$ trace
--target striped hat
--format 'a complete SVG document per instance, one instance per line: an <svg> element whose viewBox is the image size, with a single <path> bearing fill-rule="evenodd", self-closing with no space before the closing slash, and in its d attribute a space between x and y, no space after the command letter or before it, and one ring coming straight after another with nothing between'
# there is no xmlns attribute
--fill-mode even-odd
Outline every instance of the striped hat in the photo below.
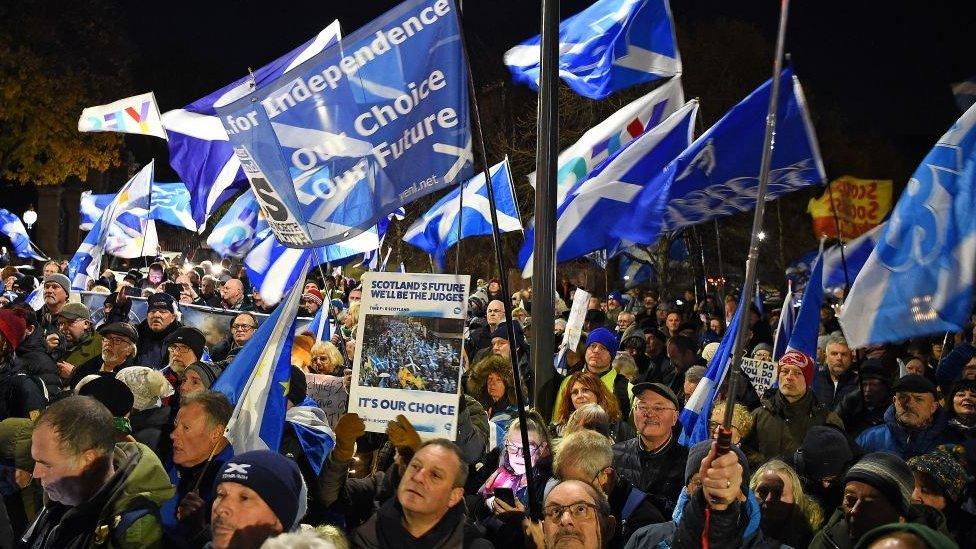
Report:
<svg viewBox="0 0 976 549"><path fill-rule="evenodd" d="M875 452L866 455L848 470L843 480L844 484L851 481L859 481L869 485L881 492L902 515L906 515L909 509L914 488L914 476L911 469L905 461L897 455L886 452Z"/></svg>

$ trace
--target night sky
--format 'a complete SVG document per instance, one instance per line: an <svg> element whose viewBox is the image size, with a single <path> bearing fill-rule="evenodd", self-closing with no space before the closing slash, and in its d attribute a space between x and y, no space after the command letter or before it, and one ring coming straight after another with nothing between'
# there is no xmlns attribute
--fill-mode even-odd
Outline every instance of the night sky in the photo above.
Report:
<svg viewBox="0 0 976 549"><path fill-rule="evenodd" d="M898 175L907 178L911 169L958 115L949 84L976 75L976 57L971 35L976 13L973 2L875 3L830 0L792 2L786 49L808 94L815 121L818 109L832 109L849 133L888 141L906 160ZM245 74L248 66L258 67L302 43L336 18L347 34L396 4L390 1L360 0L355 2L176 0L167 2L119 2L134 46L136 92L155 90L162 111L184 105ZM477 48L476 79L481 84L507 76L500 55L508 48L538 31L539 3L521 0L465 1L462 5L469 48ZM701 22L743 22L754 26L768 43L770 51L764 60L748 59L742 62L770 65L780 3L772 1L675 0L672 4L681 44L700 39L688 29ZM147 145L144 139L126 139L138 157L165 156L165 147L158 143ZM562 18L579 11L590 2L563 1ZM685 58L684 73L690 76L697 68ZM692 89L703 96L703 111L708 112L707 93Z"/></svg>

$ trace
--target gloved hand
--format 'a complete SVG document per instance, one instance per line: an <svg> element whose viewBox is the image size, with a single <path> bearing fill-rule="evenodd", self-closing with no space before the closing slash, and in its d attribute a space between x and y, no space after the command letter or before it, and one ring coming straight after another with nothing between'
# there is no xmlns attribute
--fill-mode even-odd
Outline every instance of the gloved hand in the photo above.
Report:
<svg viewBox="0 0 976 549"><path fill-rule="evenodd" d="M390 442L398 449L405 448L415 452L421 446L421 440L419 435L404 415L398 415L395 421L388 422L387 432Z"/></svg>
<svg viewBox="0 0 976 549"><path fill-rule="evenodd" d="M335 426L334 431L336 438L336 443L332 453L337 461L342 462L351 460L355 452L355 444L357 439L365 433L365 426L361 418L356 413L346 413L340 417Z"/></svg>

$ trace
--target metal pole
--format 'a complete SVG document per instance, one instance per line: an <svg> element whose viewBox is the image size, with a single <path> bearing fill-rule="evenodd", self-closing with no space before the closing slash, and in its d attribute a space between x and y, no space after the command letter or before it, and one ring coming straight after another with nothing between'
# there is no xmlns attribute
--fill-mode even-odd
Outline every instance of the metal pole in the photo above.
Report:
<svg viewBox="0 0 976 549"><path fill-rule="evenodd" d="M504 259L501 246L497 209L493 187L491 181L480 117L480 113L466 48L460 14L458 14L458 22L468 79L468 86L472 104L472 124L478 151L482 158L492 229L492 239L503 297L502 301L505 315L505 321L510 339L510 359L512 363L515 380L516 403L528 488L527 492L528 516L537 519L542 518L542 503L538 498L538 494L534 488L538 482L545 482L545 479L536 479L531 455L528 451L530 444L528 433L529 428L527 413L528 408L522 388L522 375L518 357L518 345L515 335L512 316L512 308ZM554 314L554 303L550 307L550 315ZM551 304L553 299L551 292L548 298ZM553 369L550 355L549 368ZM542 338L550 340L550 348L553 338ZM550 326L550 332L554 332L554 327Z"/></svg>
<svg viewBox="0 0 976 549"><path fill-rule="evenodd" d="M832 214L835 222L841 258L845 281L845 299L850 289L850 282L847 268L845 247L841 231L841 226L839 218L836 211L836 207L833 196L832 189L832 182L828 182L827 186L829 198L831 205Z"/></svg>
<svg viewBox="0 0 976 549"><path fill-rule="evenodd" d="M715 232L715 238L717 254L718 268L720 283L715 286L718 293L720 304L724 307L724 301L725 296L724 287L724 273L722 253L722 248L720 238L720 232L717 218L713 220ZM723 316L724 314L724 308L723 310Z"/></svg>
<svg viewBox="0 0 976 549"><path fill-rule="evenodd" d="M756 280L760 242L758 235L762 228L766 194L771 164L778 107L778 101L789 0L781 0L781 10L777 37L769 104L767 115L757 193L757 202L754 215L744 283L739 305L739 321L735 335L725 414L722 426L719 433L718 448L719 453L725 453L729 451L731 443L731 424L739 381L739 369L749 331L748 312L753 296Z"/></svg>
<svg viewBox="0 0 976 549"><path fill-rule="evenodd" d="M553 362L554 340L550 335L554 333L555 307L554 301L556 268L555 255L557 168L558 146L558 57L559 5L557 0L541 0L541 60L538 105L535 202L534 212L535 218L532 277L533 304L532 319L534 337L532 349L534 406L548 422L558 388L555 384Z"/></svg>

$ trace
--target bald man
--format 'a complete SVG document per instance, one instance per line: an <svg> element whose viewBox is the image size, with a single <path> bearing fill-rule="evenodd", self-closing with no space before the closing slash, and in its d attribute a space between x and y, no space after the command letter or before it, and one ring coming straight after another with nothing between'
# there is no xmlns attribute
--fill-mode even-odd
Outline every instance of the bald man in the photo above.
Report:
<svg viewBox="0 0 976 549"><path fill-rule="evenodd" d="M224 283L220 289L221 301L222 305L225 309L242 311L250 309L245 298L243 283L239 279L231 278Z"/></svg>

